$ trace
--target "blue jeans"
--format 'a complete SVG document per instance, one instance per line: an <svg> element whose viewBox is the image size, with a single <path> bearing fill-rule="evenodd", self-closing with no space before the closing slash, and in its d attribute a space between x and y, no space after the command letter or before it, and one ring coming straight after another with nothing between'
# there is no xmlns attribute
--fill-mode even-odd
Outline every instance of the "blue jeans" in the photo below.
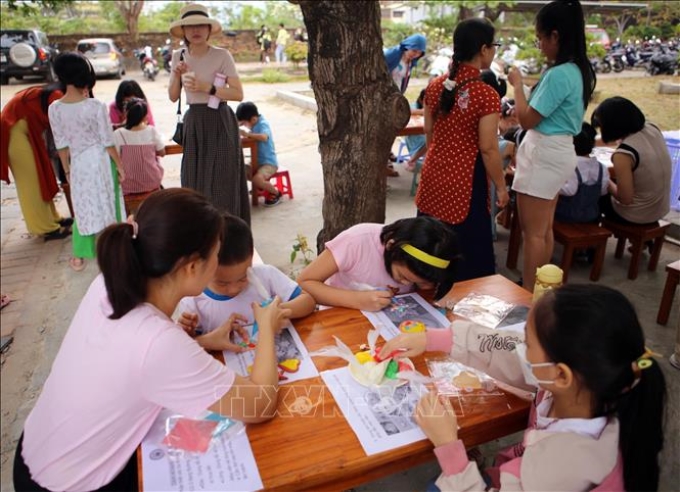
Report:
<svg viewBox="0 0 680 492"><path fill-rule="evenodd" d="M277 62L286 62L287 60L287 56L285 53L285 46L281 45L277 45L275 51L275 57Z"/></svg>

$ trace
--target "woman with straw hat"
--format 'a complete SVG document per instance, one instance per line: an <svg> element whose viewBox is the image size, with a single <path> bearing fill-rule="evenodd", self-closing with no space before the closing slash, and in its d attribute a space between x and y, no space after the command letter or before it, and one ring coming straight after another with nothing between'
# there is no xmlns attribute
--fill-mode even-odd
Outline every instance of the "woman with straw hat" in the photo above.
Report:
<svg viewBox="0 0 680 492"><path fill-rule="evenodd" d="M226 101L241 101L243 97L242 86L236 70L233 58L228 50L212 46L208 42L210 36L221 32L219 21L210 18L206 8L199 4L188 4L180 10L180 19L170 25L170 35L184 40L186 47L174 52L171 63L172 69L169 86L169 97L172 102L179 100L183 87L189 108L184 115L183 140L183 154L181 170L181 186L194 189L204 194L217 208L240 217L250 224L250 211L243 157L236 117ZM212 108L207 104L212 95L220 100L219 106ZM226 79L223 87L219 82Z"/></svg>

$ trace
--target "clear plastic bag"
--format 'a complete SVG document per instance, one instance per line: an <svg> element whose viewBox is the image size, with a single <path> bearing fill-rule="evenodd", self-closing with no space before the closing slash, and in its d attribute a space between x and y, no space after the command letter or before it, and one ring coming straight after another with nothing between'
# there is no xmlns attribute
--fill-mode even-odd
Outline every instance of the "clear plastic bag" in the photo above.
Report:
<svg viewBox="0 0 680 492"><path fill-rule="evenodd" d="M505 317L515 306L515 305L489 295L471 293L465 297L454 304L454 303L447 304L447 308L452 309L453 313L459 316L470 320L478 324L492 329L497 327Z"/></svg>
<svg viewBox="0 0 680 492"><path fill-rule="evenodd" d="M245 427L242 423L209 411L202 419L193 419L178 415L172 415L165 420L165 436L162 442L172 454L179 455L186 453L204 454L209 449L213 439L233 436L243 431Z"/></svg>

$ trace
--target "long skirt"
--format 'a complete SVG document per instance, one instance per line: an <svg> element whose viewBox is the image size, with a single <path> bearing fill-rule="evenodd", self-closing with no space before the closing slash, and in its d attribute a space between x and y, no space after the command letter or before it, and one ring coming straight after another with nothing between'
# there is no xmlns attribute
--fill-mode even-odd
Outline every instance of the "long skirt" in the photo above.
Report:
<svg viewBox="0 0 680 492"><path fill-rule="evenodd" d="M218 109L212 109L203 104L193 104L186 113L184 119L183 154L181 170L181 186L196 190L203 194L219 209L241 218L250 225L250 211L244 162L237 120L232 110L226 103L221 103Z"/></svg>
<svg viewBox="0 0 680 492"><path fill-rule="evenodd" d="M61 218L52 200L45 201L42 196L34 153L28 134L28 126L25 120L20 120L10 129L9 146L9 165L16 184L17 194L20 206L28 231L32 234L41 235L59 230Z"/></svg>

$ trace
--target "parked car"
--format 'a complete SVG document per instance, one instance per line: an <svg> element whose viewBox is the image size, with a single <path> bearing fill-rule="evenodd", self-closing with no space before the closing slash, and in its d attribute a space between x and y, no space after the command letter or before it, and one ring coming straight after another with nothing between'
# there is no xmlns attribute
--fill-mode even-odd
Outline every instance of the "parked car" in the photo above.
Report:
<svg viewBox="0 0 680 492"><path fill-rule="evenodd" d="M125 73L124 63L122 54L112 39L108 38L93 38L80 40L77 44L76 49L90 60L97 76L112 76L119 80Z"/></svg>
<svg viewBox="0 0 680 492"><path fill-rule="evenodd" d="M42 31L13 29L0 31L0 83L4 85L8 84L10 76L20 80L25 76L39 76L51 82L55 80L55 74L53 68L53 62L59 50L49 45L47 36Z"/></svg>
<svg viewBox="0 0 680 492"><path fill-rule="evenodd" d="M592 42L600 45L608 51L611 47L611 42L608 34L605 29L599 27L595 25L586 25L585 31L587 35L592 35Z"/></svg>

